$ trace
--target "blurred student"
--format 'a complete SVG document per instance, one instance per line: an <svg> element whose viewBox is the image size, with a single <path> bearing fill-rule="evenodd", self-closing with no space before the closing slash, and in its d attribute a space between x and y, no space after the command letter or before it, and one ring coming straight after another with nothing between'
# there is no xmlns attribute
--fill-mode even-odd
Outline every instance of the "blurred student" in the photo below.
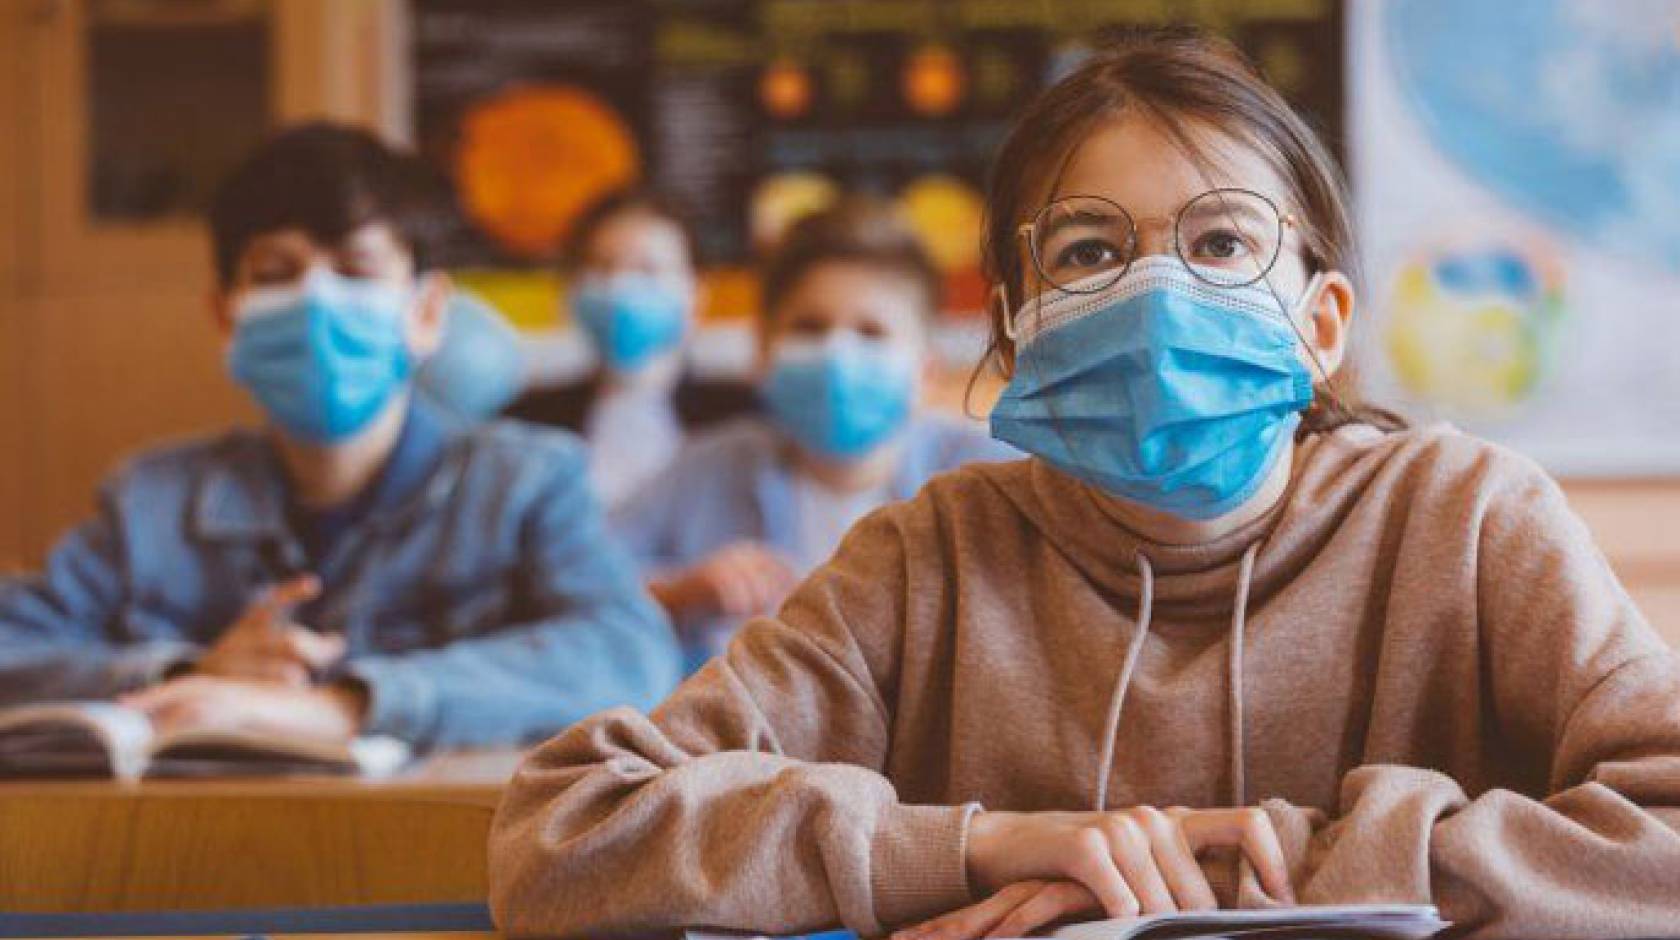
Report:
<svg viewBox="0 0 1680 940"><path fill-rule="evenodd" d="M493 419L518 396L523 387L525 364L517 332L493 306L471 293L457 289L451 291L446 305L444 330L438 349L420 366L415 379L417 390L439 406L471 422Z"/></svg>
<svg viewBox="0 0 1680 940"><path fill-rule="evenodd" d="M509 408L509 417L566 428L583 436L590 444L592 477L603 500L613 506L666 465L692 431L753 411L757 403L751 385L740 381L701 378L692 372L686 353L700 294L695 237L685 217L667 197L645 189L627 189L606 196L581 215L562 260L563 273L571 279L570 310L596 353L598 368L584 381L529 393Z"/></svg>
<svg viewBox="0 0 1680 940"><path fill-rule="evenodd" d="M1009 459L1020 456L967 422L920 413L916 406L923 377L930 367L930 329L939 304L939 277L911 231L881 205L856 199L797 223L766 265L760 341L760 390L768 415L741 419L692 439L670 466L613 513L613 524L648 570L650 588L679 626L691 668L719 649L742 619L774 610L800 579L829 556L852 524L875 507L913 495L930 476L972 461Z"/></svg>
<svg viewBox="0 0 1680 940"><path fill-rule="evenodd" d="M1163 33L1100 53L1025 108L997 155L987 204L986 263L995 285L994 341L1011 376L991 426L1034 459L966 468L865 519L773 618L760 618L648 717L623 708L586 720L533 754L506 792L490 841L490 901L507 936L607 936L687 925L787 935L841 922L861 935L930 940L1026 937L1058 921L1240 906L1396 902L1436 904L1458 938L1675 936L1680 922L1680 662L1633 605L1557 486L1529 460L1442 427L1412 429L1353 400L1339 378L1356 304L1347 204L1327 148L1227 44Z"/></svg>
<svg viewBox="0 0 1680 940"><path fill-rule="evenodd" d="M266 424L151 450L132 459L105 484L97 514L71 531L54 550L44 571L0 597L0 702L119 697L165 724L209 724L339 740L361 733L389 734L422 747L529 742L603 706L656 703L679 674L674 639L627 557L610 539L586 480L584 448L568 435L507 422L467 427L410 390L413 372L438 346L450 284L427 269L425 247L437 214L408 159L361 131L322 123L275 136L223 182L209 211L218 283L211 303L232 378L266 413Z"/></svg>

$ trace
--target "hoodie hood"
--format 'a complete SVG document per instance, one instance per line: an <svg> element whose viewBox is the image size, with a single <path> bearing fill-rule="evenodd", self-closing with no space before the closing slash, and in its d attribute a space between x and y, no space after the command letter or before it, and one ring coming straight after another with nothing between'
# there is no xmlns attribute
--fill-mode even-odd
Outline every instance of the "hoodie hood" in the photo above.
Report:
<svg viewBox="0 0 1680 940"><path fill-rule="evenodd" d="M1174 623L1220 621L1230 616L1245 552L1257 542L1265 543L1254 567L1250 607L1263 604L1326 547L1371 480L1389 461L1369 458L1403 439L1367 425L1349 425L1328 433L1308 436L1295 447L1290 480L1282 497L1268 512L1217 538L1202 543L1167 545L1144 540L1115 519L1091 486L1035 458L1006 467L1012 478L997 490L1092 582L1119 599L1138 599L1143 585L1137 555L1146 554L1153 571L1153 614L1158 630Z"/></svg>

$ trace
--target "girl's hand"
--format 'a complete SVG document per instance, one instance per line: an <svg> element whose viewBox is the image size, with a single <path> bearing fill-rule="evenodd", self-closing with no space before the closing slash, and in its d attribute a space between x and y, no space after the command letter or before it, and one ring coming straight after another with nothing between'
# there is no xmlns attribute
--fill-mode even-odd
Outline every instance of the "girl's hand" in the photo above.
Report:
<svg viewBox="0 0 1680 940"><path fill-rule="evenodd" d="M1285 905L1294 903L1285 857L1269 816L1258 808L1194 810L1136 807L1122 811L1078 813L980 813L972 818L968 835L967 862L971 882L980 890L991 894L1023 881L1075 882L1096 899L1105 916L1115 918L1187 910L1213 910L1218 903L1196 856L1209 848L1239 848L1252 866L1264 891ZM1065 889L1057 889L1053 897L1068 902Z"/></svg>
<svg viewBox="0 0 1680 940"><path fill-rule="evenodd" d="M1026 937L1033 931L1056 921L1069 918L1093 919L1102 916L1103 909L1093 894L1081 884L1071 881L1035 881L1016 882L978 903L895 933L890 940L974 940L984 938Z"/></svg>

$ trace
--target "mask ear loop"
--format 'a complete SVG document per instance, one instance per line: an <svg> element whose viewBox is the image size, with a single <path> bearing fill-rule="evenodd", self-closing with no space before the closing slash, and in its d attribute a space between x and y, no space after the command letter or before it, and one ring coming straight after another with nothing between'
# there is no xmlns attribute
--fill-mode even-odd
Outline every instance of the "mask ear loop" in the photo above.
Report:
<svg viewBox="0 0 1680 940"><path fill-rule="evenodd" d="M1332 385L1329 372L1313 343L1309 341L1296 320L1297 307L1305 309L1310 307L1315 294L1320 292L1326 279L1324 270L1315 271L1295 305L1285 304L1270 278L1272 268L1268 267L1259 277L1288 323L1291 330L1306 351L1313 368L1317 371L1320 380L1324 391L1336 408L1345 412L1349 410ZM1216 185L1211 179L1202 160L1196 158L1194 154L1189 154L1202 181L1211 189ZM1293 227L1298 223L1295 215L1292 211L1280 219L1280 245L1283 226Z"/></svg>
<svg viewBox="0 0 1680 940"><path fill-rule="evenodd" d="M1296 317L1311 309L1316 302L1327 280L1326 272L1322 270L1315 271L1305 286L1301 295L1293 305L1284 303L1269 275L1273 269L1269 268L1259 277L1307 355L1322 384L1322 388L1338 409L1347 410L1332 384L1330 374L1313 342L1308 339ZM1280 234L1283 227L1295 227L1296 216L1291 212L1280 219Z"/></svg>
<svg viewBox="0 0 1680 940"><path fill-rule="evenodd" d="M1310 310L1327 279L1324 271L1318 271L1312 275L1295 305L1286 305L1267 276L1263 280L1289 326L1306 352L1330 396L1335 399L1338 406L1343 405L1331 387L1328 370L1313 343L1307 338L1297 319L1297 315Z"/></svg>
<svg viewBox="0 0 1680 940"><path fill-rule="evenodd" d="M992 301L1001 316L1002 331L1012 344L1017 343L1019 332L1014 321L1014 316L1009 307L1008 295L1004 285L1001 281L994 285Z"/></svg>
<svg viewBox="0 0 1680 940"><path fill-rule="evenodd" d="M1321 377L1328 382L1328 375L1313 346L1302 329L1298 317L1311 310L1326 280L1325 273L1321 271L1314 273L1304 287L1302 293L1294 305L1285 305L1272 289L1269 281L1267 285L1292 331L1300 341L1319 370Z"/></svg>

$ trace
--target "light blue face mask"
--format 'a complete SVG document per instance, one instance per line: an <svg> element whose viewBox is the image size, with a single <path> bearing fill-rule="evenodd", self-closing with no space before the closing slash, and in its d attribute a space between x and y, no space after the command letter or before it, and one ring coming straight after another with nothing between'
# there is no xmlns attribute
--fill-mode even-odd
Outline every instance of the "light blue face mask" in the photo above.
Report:
<svg viewBox="0 0 1680 940"><path fill-rule="evenodd" d="M317 271L296 287L254 290L240 306L227 364L234 378L247 389L275 422L297 437L320 443L336 443L365 429L403 387L412 368L404 330L410 297L386 285Z"/></svg>
<svg viewBox="0 0 1680 940"><path fill-rule="evenodd" d="M865 456L906 426L916 394L916 371L913 357L884 343L847 333L836 333L824 341L785 340L774 351L771 371L760 392L776 425L810 452L833 459L854 460Z"/></svg>
<svg viewBox="0 0 1680 940"><path fill-rule="evenodd" d="M660 354L676 347L687 329L690 299L653 276L626 272L603 278L585 277L571 295L572 311L594 345L604 364L613 369L628 372L638 369Z"/></svg>
<svg viewBox="0 0 1680 940"><path fill-rule="evenodd" d="M1296 353L1298 337L1265 284L1219 289L1197 279L1178 259L1152 256L1139 259L1115 284L1093 294L1054 291L1026 304L1014 320L1019 335L1014 373L990 417L992 435L1114 495L1188 519L1205 520L1225 514L1251 498L1283 453L1313 395L1311 375ZM1315 297L1320 279L1315 275L1302 299Z"/></svg>

